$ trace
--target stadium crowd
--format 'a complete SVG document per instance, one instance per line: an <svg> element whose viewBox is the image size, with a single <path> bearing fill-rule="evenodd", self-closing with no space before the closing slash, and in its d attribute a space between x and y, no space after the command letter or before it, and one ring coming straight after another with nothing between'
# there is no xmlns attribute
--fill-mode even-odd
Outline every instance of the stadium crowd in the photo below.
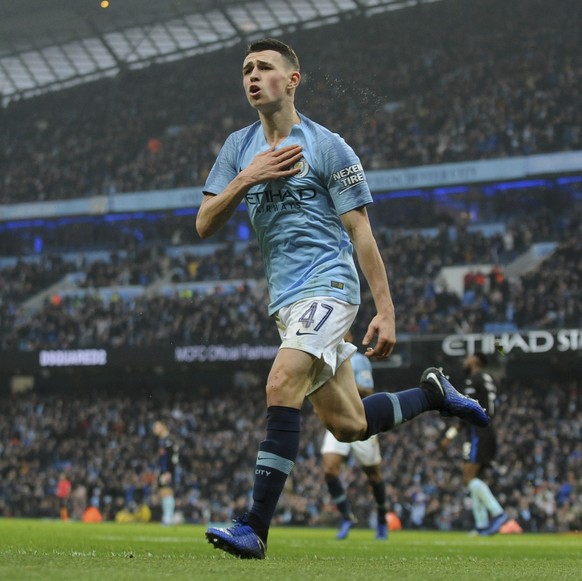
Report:
<svg viewBox="0 0 582 581"><path fill-rule="evenodd" d="M468 3L446 3L366 18L358 16L327 28L325 48L316 43L321 35L308 31L294 33L292 41L302 56L305 77L300 100L303 112L343 135L361 157L368 170L582 149L582 125L579 80L582 76L582 60L579 49L580 4L575 0L537 0L533 10L529 1L484 0ZM193 186L202 184L227 133L254 118L246 105L237 78L242 46L143 71L122 73L116 78L29 100L12 102L1 111L0 158L0 203L79 198L85 196Z"/></svg>
<svg viewBox="0 0 582 581"><path fill-rule="evenodd" d="M21 262L0 269L0 279L10 291L0 302L2 308L0 347L6 351L33 351L39 349L105 347L148 347L160 344L278 344L277 330L265 311L268 301L256 242L222 244L205 254L195 246L176 252L158 243L107 254L108 258L79 264L80 255L68 261L58 256L40 262ZM582 319L581 276L578 258L582 233L579 211L555 216L544 212L506 224L504 231L487 236L462 226L433 229L430 234L379 227L379 246L389 270L397 314L397 323L400 334L426 334L480 332L497 323L512 329L577 327ZM557 250L548 259L521 277L505 277L503 261L526 251L536 240L558 242ZM37 310L22 304L32 294L31 284L37 282L36 293L46 290L64 272L75 274L76 287L65 292L49 292ZM439 276L442 267L466 266L464 293L453 292ZM359 322L368 320L373 303L365 287ZM123 294L127 284L141 288L137 294ZM357 336L363 336L366 330L357 328ZM488 265L484 272L474 265Z"/></svg>
<svg viewBox="0 0 582 581"><path fill-rule="evenodd" d="M314 50L312 32L293 33L305 69L301 111L342 134L361 156L365 169L381 169L582 149L579 38L580 2L529 1L480 0L455 11L447 3L366 19L356 17L328 28L326 48ZM134 347L174 344L279 343L275 325L266 317L266 297L256 244L248 241L248 224L241 212L208 249L193 237L193 215L166 215L158 219L99 221L92 218L0 227L0 351L32 351L43 348ZM152 422L162 416L181 442L181 477L177 490L178 510L186 522L226 521L248 505L254 459L247 453L264 433L262 391L245 391L246 412L241 415L233 391L211 397L209 388L195 393L116 394L0 396L0 516L58 516L56 488L60 473L72 480L72 516L79 519L87 506L97 507L108 520L142 502L159 510ZM252 117L236 82L242 46L188 61L164 65L9 105L0 111L0 205L202 185L225 135ZM538 212L515 201L506 205L500 196L489 196L486 220L504 222L503 230L487 234L441 213L419 198L409 214L387 210L391 201L380 201L370 208L384 260L389 269L400 334L478 332L495 323L524 328L579 327L582 321L581 218L568 204L555 208L560 193L548 188ZM563 385L541 378L531 383L505 382L497 424L501 442L494 481L503 504L526 531L578 531L582 525L582 423L579 383ZM407 528L467 529L472 521L457 462L437 451L443 420L431 416L381 437L391 506ZM306 404L300 456L277 514L278 523L327 525L336 519L325 490L319 452L322 427ZM553 258L517 278L506 277L506 265L536 242L558 242ZM360 523L366 523L371 509L364 475L351 463L345 478ZM463 293L452 292L437 276L444 266L467 266ZM368 320L370 300L365 291L360 321ZM66 294L49 289L71 275ZM42 304L30 305L40 291L48 294ZM128 285L141 287L139 294L123 294Z"/></svg>
<svg viewBox="0 0 582 581"><path fill-rule="evenodd" d="M180 446L180 470L176 493L178 518L190 523L224 522L247 507L252 486L252 444L261 437L263 420L262 388L255 386L214 393L205 386L194 386L191 392L114 393L84 394L81 388L74 396L40 395L3 396L0 407L0 516L25 517L59 517L55 492L60 473L66 474L72 484L71 517L78 520L87 506L97 507L105 519L114 520L117 513L145 503L159 520L159 500L157 486L157 440L151 431L154 420L164 418ZM582 528L582 434L581 385L576 381L563 385L545 378L528 382L504 381L496 424L499 435L499 451L493 480L499 499L525 531L573 531ZM383 468L390 506L406 528L433 529L470 529L472 518L459 467L460 442L444 454L437 447L445 425L438 415L428 414L422 421L410 423L382 436ZM301 450L277 514L277 522L287 524L333 525L338 520L324 484L319 448L324 430L308 404L304 406ZM343 476L361 526L365 526L375 507L366 490L367 480L356 462L352 462ZM243 412L237 402L243 394L246 402Z"/></svg>

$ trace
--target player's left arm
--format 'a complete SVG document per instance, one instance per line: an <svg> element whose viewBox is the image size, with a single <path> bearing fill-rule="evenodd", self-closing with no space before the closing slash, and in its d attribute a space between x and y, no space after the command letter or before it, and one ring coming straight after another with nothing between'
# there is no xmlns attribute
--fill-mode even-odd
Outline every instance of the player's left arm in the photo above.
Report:
<svg viewBox="0 0 582 581"><path fill-rule="evenodd" d="M369 325L363 341L364 346L369 345L375 335L377 343L365 353L369 357L385 358L390 355L396 342L395 317L394 307L389 287L388 278L384 264L370 225L366 207L362 206L349 211L339 216L353 244L358 257L358 262L372 293L376 309L376 313Z"/></svg>
<svg viewBox="0 0 582 581"><path fill-rule="evenodd" d="M443 433L439 442L439 446L442 451L446 451L450 446L453 440L458 436L461 431L463 427L462 422L457 422L452 425L448 426Z"/></svg>

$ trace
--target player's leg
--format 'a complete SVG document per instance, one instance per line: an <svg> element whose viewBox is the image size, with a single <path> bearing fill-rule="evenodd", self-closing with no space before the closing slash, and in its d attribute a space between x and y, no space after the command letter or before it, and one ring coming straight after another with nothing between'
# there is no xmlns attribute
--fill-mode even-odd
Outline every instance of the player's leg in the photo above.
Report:
<svg viewBox="0 0 582 581"><path fill-rule="evenodd" d="M299 301L278 311L276 321L282 342L269 375L266 389L267 409L267 432L265 440L260 444L256 462L253 492L253 504L247 521L239 520L235 526L227 529L209 529L206 534L209 542L240 557L263 559L270 525L277 503L295 460L299 448L300 411L306 394L319 387L335 374L336 368L354 352L355 347L346 344L343 338L355 318L358 307L330 297L315 297ZM350 413L348 424L352 430L354 413ZM360 430L366 428L363 418Z"/></svg>
<svg viewBox="0 0 582 581"><path fill-rule="evenodd" d="M503 508L492 492L490 488L480 476L484 467L490 465L494 458L496 446L495 434L491 429L479 431L473 428L471 441L465 442L463 452L464 457L463 472L463 480L469 491L472 499L477 503L476 527L481 535L489 536L497 533L508 518ZM491 517L484 528L480 526L483 520L481 505Z"/></svg>
<svg viewBox="0 0 582 581"><path fill-rule="evenodd" d="M502 525L506 522L508 518L503 508L499 502L495 497L487 484L482 479L475 477L470 480L468 484L468 488L473 499L477 499L478 503L484 506L486 510L492 517L485 528L481 528L476 521L476 525L480 533L485 536L494 534L498 532Z"/></svg>
<svg viewBox="0 0 582 581"><path fill-rule="evenodd" d="M61 498L59 503L60 515L61 520L64 522L68 521L69 516L68 513L68 504L67 499L68 498L65 497Z"/></svg>
<svg viewBox="0 0 582 581"><path fill-rule="evenodd" d="M308 353L294 349L282 348L278 353L268 378L266 391L267 413L266 438L260 443L255 469L255 477L253 489L253 504L247 518L237 519L235 526L224 529L210 527L206 533L207 540L214 545L241 558L264 558L270 524L287 478L294 464L299 446L300 424L300 410L307 391L320 367L319 359Z"/></svg>
<svg viewBox="0 0 582 581"><path fill-rule="evenodd" d="M470 483L474 481L477 482L477 476L481 468L481 465L471 462L465 462L462 467L463 477L463 481L465 486L469 492L472 503L472 510L476 531L479 532L486 529L489 524L489 517L488 512L479 495L475 487L470 486Z"/></svg>
<svg viewBox="0 0 582 581"><path fill-rule="evenodd" d="M364 441L351 443L352 450L362 467L362 469L366 475L376 503L376 513L377 517L376 526L376 539L381 540L387 539L388 535L388 530L386 516L386 487L381 472L381 456L379 442L376 436Z"/></svg>
<svg viewBox="0 0 582 581"><path fill-rule="evenodd" d="M321 450L324 475L327 486L332 502L336 507L341 517L340 528L336 538L340 540L347 538L350 530L356 523L345 489L340 479L340 475L341 469L350 451L350 444L340 442L328 431L326 431Z"/></svg>
<svg viewBox="0 0 582 581"><path fill-rule="evenodd" d="M327 380L321 387L309 394L309 398L318 416L327 429L341 442L353 442L362 439L367 427L365 410L358 392L351 362L347 358L338 368L335 375Z"/></svg>
<svg viewBox="0 0 582 581"><path fill-rule="evenodd" d="M175 500L172 488L165 486L160 489L160 500L162 511L162 524L167 525L173 524L175 505Z"/></svg>
<svg viewBox="0 0 582 581"><path fill-rule="evenodd" d="M334 435L338 440L349 442L368 439L372 435L389 430L429 410L442 410L444 394L430 382L423 382L420 386L394 393L379 392L360 400L351 363L347 361L340 365L335 374L320 388L309 395L310 399L323 423Z"/></svg>
<svg viewBox="0 0 582 581"><path fill-rule="evenodd" d="M382 392L360 399L349 357L354 353L356 347L342 340L355 318L357 307L334 299L327 298L321 301L313 299L308 309L295 319L295 324L307 320L320 322L309 328L316 329L323 325L327 330L320 339L321 333L313 332L305 333L291 324L285 332L284 345L291 346L295 343L300 343L300 348L317 355L322 363L321 373L315 375L313 384L308 392L310 399L323 423L339 441L348 442L367 439L371 436L388 430L429 410L437 410L464 418L473 423L484 425L488 423L487 415L477 402L460 394L438 368L429 368L422 374L420 386L395 393ZM324 314L322 319L319 314L321 310Z"/></svg>
<svg viewBox="0 0 582 581"><path fill-rule="evenodd" d="M295 349L281 349L276 358L268 378L266 391L267 413L266 438L260 443L255 470L255 480L253 490L253 505L249 514L249 523L266 544L270 524L286 480L294 464L299 448L300 424L300 411L307 391L319 366L319 362L310 354Z"/></svg>

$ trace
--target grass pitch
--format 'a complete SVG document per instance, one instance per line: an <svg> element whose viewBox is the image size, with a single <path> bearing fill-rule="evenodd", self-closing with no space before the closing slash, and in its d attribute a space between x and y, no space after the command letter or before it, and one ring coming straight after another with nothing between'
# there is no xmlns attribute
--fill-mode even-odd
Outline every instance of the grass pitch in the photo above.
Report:
<svg viewBox="0 0 582 581"><path fill-rule="evenodd" d="M272 528L267 559L263 561L240 560L214 549L204 538L204 527L191 525L164 527L158 524L139 525L63 523L54 521L0 519L0 579L85 580L150 580L165 579L180 580L205 579L222 580L258 579L262 581L359 580L387 579L408 580L526 580L582 580L582 536L572 534L502 535L487 538L471 537L464 533L414 532L392 532L388 541L375 541L371 530L352 530L347 540L338 542L332 529Z"/></svg>

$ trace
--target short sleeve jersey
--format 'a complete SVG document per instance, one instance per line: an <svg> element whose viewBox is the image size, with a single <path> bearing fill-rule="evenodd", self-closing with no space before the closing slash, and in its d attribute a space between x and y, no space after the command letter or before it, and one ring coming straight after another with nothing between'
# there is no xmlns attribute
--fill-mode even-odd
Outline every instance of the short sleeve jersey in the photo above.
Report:
<svg viewBox="0 0 582 581"><path fill-rule="evenodd" d="M370 389L374 389L374 383L372 371L372 366L370 360L364 354L357 352L352 356L351 361L357 386Z"/></svg>
<svg viewBox="0 0 582 581"><path fill-rule="evenodd" d="M317 296L332 296L352 304L360 304L360 289L358 276L353 257L353 246L339 218L342 214L371 203L372 198L359 158L341 137L300 114L300 122L294 126L289 136L277 148L297 144L303 146L303 159L298 162L301 172L290 178L257 185L251 188L245 197L246 206L261 249L270 294L269 315L274 314L282 307L306 298ZM251 163L256 155L270 149L259 121L231 134L224 144L204 186L204 193L219 195L238 174Z"/></svg>

